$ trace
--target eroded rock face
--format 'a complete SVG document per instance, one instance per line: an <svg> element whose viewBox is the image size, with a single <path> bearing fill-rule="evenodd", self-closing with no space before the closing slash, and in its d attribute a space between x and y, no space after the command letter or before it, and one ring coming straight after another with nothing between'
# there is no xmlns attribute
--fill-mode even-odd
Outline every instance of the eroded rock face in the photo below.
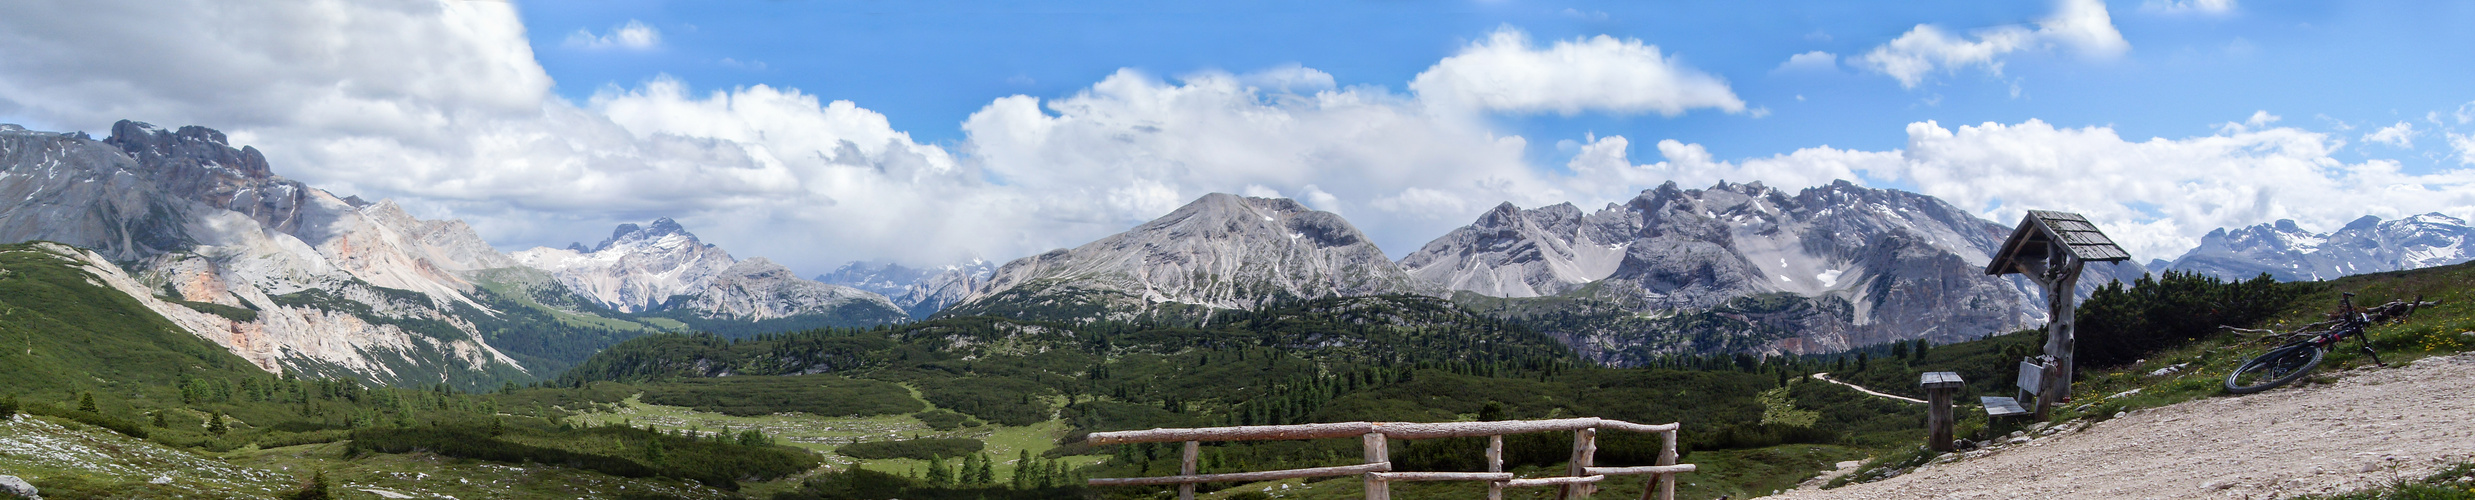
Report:
<svg viewBox="0 0 2475 500"><path fill-rule="evenodd" d="M1275 300L1402 293L1440 293L1397 267L1373 244L1339 215L1311 210L1289 199L1249 198L1217 193L1205 196L1165 216L1077 248L1057 250L1007 263L957 308L988 308L993 300L1021 305L1059 299L1099 304L1105 317L1136 314L1167 302L1215 308L1249 308Z"/></svg>
<svg viewBox="0 0 2475 500"><path fill-rule="evenodd" d="M563 249L541 247L515 253L515 262L549 272L571 290L612 309L627 312L685 310L708 317L739 320L763 320L802 315L843 315L869 324L900 321L908 316L881 294L799 278L788 269L761 257L740 262L719 247L703 242L672 219L662 218L645 225L620 224L609 238L589 248L579 243Z"/></svg>
<svg viewBox="0 0 2475 500"><path fill-rule="evenodd" d="M563 249L541 247L515 253L513 257L518 263L551 272L575 292L598 301L603 305L622 312L641 312L657 310L674 296L689 294L701 289L738 261L718 247L702 242L671 219L661 218L646 226L623 224L616 228L611 237L589 248L579 244Z"/></svg>
<svg viewBox="0 0 2475 500"><path fill-rule="evenodd" d="M1474 224L1455 230L1403 258L1400 263L1412 276L1456 290L1465 290L1496 297L1530 297L1560 294L1614 274L1633 239L1634 228L1620 211L1606 210L1586 215L1569 203L1523 211L1506 202L1480 217Z"/></svg>
<svg viewBox="0 0 2475 500"><path fill-rule="evenodd" d="M454 315L455 304L473 305L470 285L457 272L510 263L459 221L420 221L390 202L360 203L274 175L262 155L251 147L232 148L222 133L198 126L173 131L123 120L107 140L0 127L0 195L0 241L48 240L84 248L102 280L121 273L131 281L114 285L200 337L211 339L265 369L357 376L372 381L430 383L523 372L514 362L478 339L470 324ZM255 310L257 318L247 321L206 314L155 298L159 296ZM401 325L422 321L448 325L455 333L412 331Z"/></svg>
<svg viewBox="0 0 2475 500"><path fill-rule="evenodd" d="M886 322L898 321L906 317L895 304L882 295L849 287L829 284L800 278L790 270L765 258L759 257L739 262L722 271L704 288L673 303L669 306L708 313L721 317L752 320L762 320L812 314L833 314L846 308L861 308L887 316Z"/></svg>
<svg viewBox="0 0 2475 500"><path fill-rule="evenodd" d="M1549 332L1606 363L1631 364L1661 354L1753 351L1777 353L1827 352L1876 343L1921 338L1947 343L2042 322L2046 310L2040 293L2022 279L1983 275L1982 270L2011 227L1984 220L1930 196L1857 186L1844 181L1791 193L1754 184L1727 184L1692 191L1669 183L1587 215L1566 204L1524 211L1505 204L1401 260L1411 273L1456 289L1502 298L1572 294L1609 304L1595 314L1616 319ZM2123 273L2138 277L2137 266L2093 264L2081 280L2083 294Z"/></svg>
<svg viewBox="0 0 2475 500"><path fill-rule="evenodd" d="M2204 236L2200 245L2167 265L2167 269L2195 272L2230 280L2250 279L2265 272L2280 281L2326 280L2356 274L2415 269L2461 263L2475 258L2475 230L2462 220L2435 212L2390 221L2367 215L2327 234L2309 231L2288 220L2235 229L2218 229Z"/></svg>
<svg viewBox="0 0 2475 500"><path fill-rule="evenodd" d="M928 268L914 268L896 263L854 262L815 278L818 282L847 286L885 295L914 318L925 318L966 298L970 292L994 274L996 264L974 258L971 262Z"/></svg>

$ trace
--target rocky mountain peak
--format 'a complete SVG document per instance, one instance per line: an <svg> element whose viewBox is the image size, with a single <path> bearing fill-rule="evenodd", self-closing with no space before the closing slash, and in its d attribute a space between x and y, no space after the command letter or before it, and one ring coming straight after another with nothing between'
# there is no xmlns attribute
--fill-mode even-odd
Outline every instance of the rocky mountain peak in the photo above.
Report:
<svg viewBox="0 0 2475 500"><path fill-rule="evenodd" d="M1218 308L1243 308L1281 299L1432 292L1391 263L1376 246L1339 215L1314 210L1290 199L1252 198L1214 192L1165 215L1118 234L1072 249L1062 249L1007 263L962 306L991 310L991 303L1044 303L1068 297L1101 296L1108 314L1126 314L1171 302Z"/></svg>
<svg viewBox="0 0 2475 500"><path fill-rule="evenodd" d="M851 262L814 279L819 282L851 287L883 295L916 318L925 318L965 298L979 284L987 281L997 268L996 264L974 258L961 263L921 268L890 262Z"/></svg>
<svg viewBox="0 0 2475 500"><path fill-rule="evenodd" d="M631 223L622 223L615 228L611 237L598 244L589 250L578 250L586 253L603 251L618 245L625 245L658 240L672 236L678 236L690 242L701 243L695 236L671 218L663 217L650 222L646 227ZM570 248L579 248L581 244L575 244Z"/></svg>
<svg viewBox="0 0 2475 500"><path fill-rule="evenodd" d="M2313 233L2288 220L2238 228L2214 230L2202 238L2201 244L2172 262L2169 269L2208 274L2223 279L2246 279L2264 273L2286 281L2331 279L2348 275L2448 265L2475 259L2475 230L2463 220L2436 212L2385 221L2369 214L2328 233Z"/></svg>
<svg viewBox="0 0 2475 500"><path fill-rule="evenodd" d="M266 180L273 176L264 156L251 145L235 149L230 146L226 136L218 130L194 125L181 127L176 131L167 131L147 123L122 120L114 125L112 133L104 142L120 148L146 165L177 169L207 169L251 180Z"/></svg>

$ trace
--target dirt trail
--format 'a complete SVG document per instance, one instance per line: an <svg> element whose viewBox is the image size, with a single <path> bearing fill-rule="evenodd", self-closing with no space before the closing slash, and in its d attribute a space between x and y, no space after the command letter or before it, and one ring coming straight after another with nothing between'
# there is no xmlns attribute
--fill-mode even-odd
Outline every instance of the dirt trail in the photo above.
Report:
<svg viewBox="0 0 2475 500"><path fill-rule="evenodd" d="M2153 498L2276 498L2308 493L2332 493L2372 487L2398 479L2421 478L2448 464L2475 459L2475 353L2426 358L2403 368L2345 371L2335 383L2281 388L2246 396L2209 398L2141 411L2084 426L2060 425L2058 432L2023 443L1948 455L1935 462L1889 479L1828 490L1801 489L1765 498L1782 499Z"/></svg>
<svg viewBox="0 0 2475 500"><path fill-rule="evenodd" d="M1816 373L1810 376L1815 379L1840 385L1854 389L1863 393L1883 398L1915 404L1924 404L1928 402L1922 400L1879 392L1858 385L1837 380L1828 377L1828 372Z"/></svg>

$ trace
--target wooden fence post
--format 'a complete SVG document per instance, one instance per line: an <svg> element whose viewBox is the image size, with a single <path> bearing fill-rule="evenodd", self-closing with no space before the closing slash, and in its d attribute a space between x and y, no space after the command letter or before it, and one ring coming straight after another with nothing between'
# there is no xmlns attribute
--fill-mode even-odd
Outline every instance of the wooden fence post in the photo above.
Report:
<svg viewBox="0 0 2475 500"><path fill-rule="evenodd" d="M1650 500L1654 489L1657 493L1657 500L1673 500L1675 484L1677 479L1675 473L1661 473L1653 475L1653 485L1646 485L1642 500ZM1678 430L1671 429L1660 433L1662 438L1662 450L1654 464L1662 466L1675 465L1679 458L1678 447Z"/></svg>
<svg viewBox="0 0 2475 500"><path fill-rule="evenodd" d="M1183 448L1183 455L1181 467L1181 475L1191 476L1197 474L1200 450L1199 441L1185 441ZM1193 500L1197 485L1193 483L1181 483L1180 488L1180 500Z"/></svg>
<svg viewBox="0 0 2475 500"><path fill-rule="evenodd" d="M1586 469L1592 465L1597 447L1595 441L1596 428L1582 428L1576 430L1573 454L1568 465L1568 476L1575 477L1589 476ZM1585 483L1563 485L1563 499L1587 499L1593 492L1595 485Z"/></svg>
<svg viewBox="0 0 2475 500"><path fill-rule="evenodd" d="M1489 440L1489 447L1486 453L1488 466L1487 472L1503 472L1503 437L1499 435L1490 435ZM1505 481L1489 481L1488 500L1502 500Z"/></svg>
<svg viewBox="0 0 2475 500"><path fill-rule="evenodd" d="M1363 455L1366 463L1371 464L1389 462L1388 445L1386 435L1379 432L1370 432L1362 436ZM1365 487L1364 500L1389 500L1389 489L1386 481L1374 473L1368 473L1364 475Z"/></svg>

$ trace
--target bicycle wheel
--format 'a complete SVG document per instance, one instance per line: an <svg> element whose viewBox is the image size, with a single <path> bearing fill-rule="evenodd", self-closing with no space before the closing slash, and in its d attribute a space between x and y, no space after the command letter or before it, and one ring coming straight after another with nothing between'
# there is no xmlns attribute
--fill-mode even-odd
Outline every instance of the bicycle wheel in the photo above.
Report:
<svg viewBox="0 0 2475 500"><path fill-rule="evenodd" d="M2223 386L2231 394L2249 394L2288 384L2305 376L2323 359L2324 351L2315 345L2307 344L2295 344L2274 349L2242 365L2226 378Z"/></svg>

